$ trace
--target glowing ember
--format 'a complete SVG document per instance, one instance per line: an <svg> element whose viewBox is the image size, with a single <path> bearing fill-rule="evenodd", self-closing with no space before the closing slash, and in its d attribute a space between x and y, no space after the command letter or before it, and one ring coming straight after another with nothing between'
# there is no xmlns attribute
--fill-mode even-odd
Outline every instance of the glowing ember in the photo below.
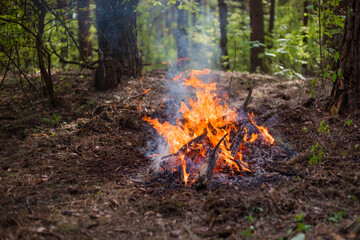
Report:
<svg viewBox="0 0 360 240"><path fill-rule="evenodd" d="M145 94L150 91L152 90L150 89L148 89L144 91L143 94Z"/></svg>
<svg viewBox="0 0 360 240"><path fill-rule="evenodd" d="M175 154L177 164L181 167L184 184L188 185L193 182L195 177L199 172L197 165L204 163L209 156L209 151L212 151L224 136L224 140L219 145L217 155L218 161L214 171L220 171L227 169L237 172L245 171L250 172L248 164L242 160L246 149L243 143L237 145L232 142L236 141L234 134L239 131L243 131L244 135L240 140L247 143L253 143L261 138L268 144L274 144L275 140L268 132L266 128L256 124L251 114L239 116L239 112L229 107L224 100L220 99L216 93L216 83L206 84L199 80L198 76L211 73L209 69L201 70L193 70L189 73L187 78L180 74L172 79L182 84L196 89L196 98L192 98L188 99L188 105L182 100L179 112L182 118L177 118L174 125L166 121L162 123L157 118L153 119L146 116L143 119L153 126L169 145L170 149L170 154ZM263 137L259 138L257 133L249 132L237 122L249 117L249 123L255 126L259 133ZM199 141L194 141L201 138L205 140ZM234 146L239 149L231 150ZM172 171L177 168L172 167Z"/></svg>

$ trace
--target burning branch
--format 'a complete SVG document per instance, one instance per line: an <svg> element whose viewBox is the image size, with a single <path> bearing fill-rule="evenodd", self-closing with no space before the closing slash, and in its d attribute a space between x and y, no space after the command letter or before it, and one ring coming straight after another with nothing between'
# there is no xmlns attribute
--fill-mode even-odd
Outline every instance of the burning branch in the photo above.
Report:
<svg viewBox="0 0 360 240"><path fill-rule="evenodd" d="M217 154L217 151L221 143L225 138L228 134L228 132L218 143L213 150L208 159L200 168L200 170L195 179L195 186L196 184L197 188L201 188L205 186L210 179L213 172L220 159L221 158L219 154Z"/></svg>

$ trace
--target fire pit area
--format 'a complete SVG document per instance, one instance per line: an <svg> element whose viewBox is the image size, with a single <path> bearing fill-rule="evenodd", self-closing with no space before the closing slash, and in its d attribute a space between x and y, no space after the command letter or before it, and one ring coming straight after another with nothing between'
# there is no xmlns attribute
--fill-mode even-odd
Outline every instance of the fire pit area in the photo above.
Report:
<svg viewBox="0 0 360 240"><path fill-rule="evenodd" d="M261 123L262 116L256 116L247 109L252 100L252 90L249 91L246 98L241 106L231 108L229 103L231 99L223 92L220 98L217 87L217 83L207 79L208 83L204 83L201 78L210 74L209 68L203 70L191 70L177 74L173 77L171 86L177 85L185 87L187 95L179 96L183 91L175 92L175 96L171 96L171 90L169 98L178 98L177 105L173 100L171 108L163 107L163 112L154 114L160 116L152 118L145 115L143 119L156 130L148 145L147 154L152 161L151 172L171 184L183 184L187 187L203 188L207 186L211 179L218 183L225 183L240 184L247 176L266 177L270 176L265 167L278 160L289 159L294 153L282 144L277 144L275 138L269 132L268 128Z"/></svg>

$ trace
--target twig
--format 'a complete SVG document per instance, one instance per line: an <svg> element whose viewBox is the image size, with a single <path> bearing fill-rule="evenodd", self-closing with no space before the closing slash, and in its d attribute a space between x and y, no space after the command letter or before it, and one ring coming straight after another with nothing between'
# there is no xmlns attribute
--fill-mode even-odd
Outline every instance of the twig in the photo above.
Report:
<svg viewBox="0 0 360 240"><path fill-rule="evenodd" d="M20 68L6 51L5 52L5 48L0 42L0 46L1 48L3 53L8 56L9 59L19 71L24 77L28 82L35 90L39 91L31 82L29 78L24 74Z"/></svg>

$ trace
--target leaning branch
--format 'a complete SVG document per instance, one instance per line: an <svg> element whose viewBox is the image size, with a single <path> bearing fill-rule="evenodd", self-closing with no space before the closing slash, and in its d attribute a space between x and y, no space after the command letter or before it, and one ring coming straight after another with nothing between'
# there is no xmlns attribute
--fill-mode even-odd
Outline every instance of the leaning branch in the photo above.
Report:
<svg viewBox="0 0 360 240"><path fill-rule="evenodd" d="M0 42L0 46L3 53L8 57L9 61L11 61L11 62L19 71L24 77L31 86L32 87L38 91L39 91L31 82L29 78L24 73L18 65L12 58L10 54L6 52L5 48Z"/></svg>

